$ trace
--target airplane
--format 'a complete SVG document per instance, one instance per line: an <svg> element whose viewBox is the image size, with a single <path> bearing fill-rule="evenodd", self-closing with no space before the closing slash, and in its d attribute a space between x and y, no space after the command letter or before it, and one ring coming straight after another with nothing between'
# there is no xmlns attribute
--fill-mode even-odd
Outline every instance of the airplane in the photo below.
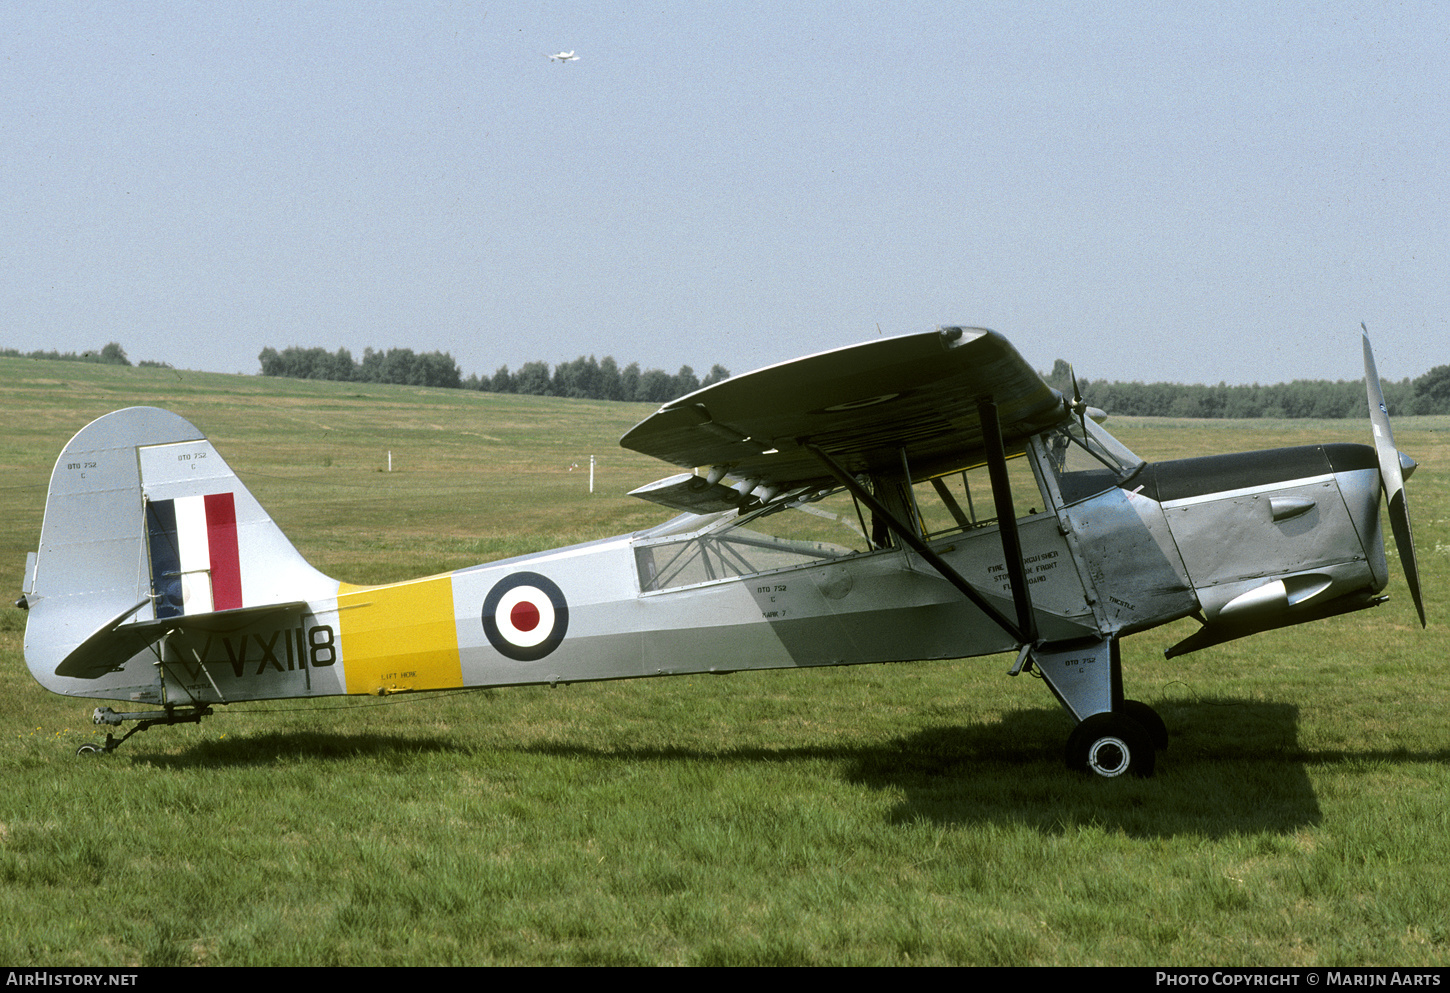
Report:
<svg viewBox="0 0 1450 993"><path fill-rule="evenodd" d="M36 681L54 693L150 706L147 710L95 709L95 724L130 730L77 751L108 752L147 727L199 722L216 707L247 700L565 683L702 673L1016 654L1008 673L1036 672L1075 722L1063 752L1067 767L1104 778L1152 775L1169 734L1159 714L1124 694L1121 639L1188 617L1200 627L1164 652L1171 658L1262 631L1373 607L1390 580L1379 518L1382 491L1420 625L1426 623L1404 486L1416 463L1396 449L1367 334L1362 344L1374 445L1327 444L1147 463L1102 428L1103 413L1049 386L1000 333L952 325L826 351L730 378L665 404L626 433L620 444L685 470L632 492L677 514L643 531L370 588L337 581L307 563L199 430L176 414L145 406L115 411L84 426L65 447L52 474L38 551L27 555L25 660Z"/></svg>
<svg viewBox="0 0 1450 993"><path fill-rule="evenodd" d="M574 53L574 49L567 52L562 52L549 56L550 60L565 63L569 61L577 61L578 57Z"/></svg>

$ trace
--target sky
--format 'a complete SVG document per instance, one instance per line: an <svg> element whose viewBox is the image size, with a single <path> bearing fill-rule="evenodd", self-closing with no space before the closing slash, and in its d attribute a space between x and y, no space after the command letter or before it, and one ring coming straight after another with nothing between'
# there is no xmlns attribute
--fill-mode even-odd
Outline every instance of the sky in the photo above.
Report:
<svg viewBox="0 0 1450 993"><path fill-rule="evenodd" d="M264 346L448 351L466 375L591 355L647 368L744 371L813 352L951 323L1003 332L1036 369L1066 358L1083 379L1242 383L1361 378L1360 322L1369 325L1381 376L1396 381L1450 362L1450 6L1442 3L740 2L234 2L21 3L0 2L0 347L84 352L116 340L130 356L197 370L256 373Z"/></svg>

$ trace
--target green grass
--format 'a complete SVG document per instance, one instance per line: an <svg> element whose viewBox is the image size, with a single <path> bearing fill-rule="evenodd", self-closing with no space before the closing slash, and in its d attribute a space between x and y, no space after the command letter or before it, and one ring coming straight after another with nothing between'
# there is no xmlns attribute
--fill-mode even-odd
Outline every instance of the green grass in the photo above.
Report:
<svg viewBox="0 0 1450 993"><path fill-rule="evenodd" d="M1450 571L1450 417L1396 421L1398 443L1423 463L1409 485L1431 628L1420 632L1398 574L1384 608L1253 637L1165 663L1160 652L1192 629L1191 622L1129 638L1123 650L1129 693L1158 707L1174 736L1153 780L1105 783L1066 772L1060 752L1071 722L1031 678L1006 679L1007 659L692 677L397 698L285 702L227 707L199 726L150 729L110 756L75 758L76 745L98 739L85 703L48 694L31 681L21 656L22 611L0 607L0 776L0 960L15 964L788 964L1443 965L1450 961L1450 676L1443 591ZM381 582L631 530L666 516L623 493L671 470L617 448L617 438L647 407L1 359L0 591L15 600L26 553L37 541L49 472L65 440L96 414L138 402L169 406L198 424L314 564L350 582ZM1123 419L1108 426L1144 457L1163 458L1326 440L1368 440L1366 422L1212 422ZM587 494L588 454L599 455L598 493Z"/></svg>

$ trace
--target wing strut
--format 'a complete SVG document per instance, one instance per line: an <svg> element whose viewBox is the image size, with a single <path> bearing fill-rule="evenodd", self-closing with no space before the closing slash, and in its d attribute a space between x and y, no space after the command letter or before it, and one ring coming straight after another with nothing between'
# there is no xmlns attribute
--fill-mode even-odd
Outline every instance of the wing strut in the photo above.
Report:
<svg viewBox="0 0 1450 993"><path fill-rule="evenodd" d="M802 446L817 458L843 486L870 509L876 519L885 523L896 535L994 622L1015 639L1019 645L1035 644L1035 634L1030 642L1021 629L995 608L969 583L926 544L914 530L902 522L863 485L823 449L807 440ZM1014 591L1026 587L1013 578ZM1021 573L1020 556L1016 572Z"/></svg>
<svg viewBox="0 0 1450 993"><path fill-rule="evenodd" d="M1023 559L1006 464L1005 448L1002 437L997 406L992 400L984 398L977 401L988 462L988 470L995 501L1005 565L1009 576L1020 629L1023 633L1019 640L1023 645L1037 645L1038 636L1023 564Z"/></svg>

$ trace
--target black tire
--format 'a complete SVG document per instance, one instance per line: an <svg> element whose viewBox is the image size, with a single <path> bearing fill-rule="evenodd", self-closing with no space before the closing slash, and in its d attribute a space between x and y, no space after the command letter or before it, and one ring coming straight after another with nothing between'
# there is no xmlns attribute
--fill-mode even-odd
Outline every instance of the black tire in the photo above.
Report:
<svg viewBox="0 0 1450 993"><path fill-rule="evenodd" d="M1160 751L1166 750L1169 742L1168 733L1165 723L1155 710L1146 704L1133 700L1124 700L1121 713L1135 722L1148 732L1155 750Z"/></svg>
<svg viewBox="0 0 1450 993"><path fill-rule="evenodd" d="M1130 717L1117 713L1100 713L1082 721L1069 736L1065 756L1068 767L1076 771L1090 772L1104 778L1114 778L1128 773L1143 779L1154 773L1156 756L1150 733Z"/></svg>
<svg viewBox="0 0 1450 993"><path fill-rule="evenodd" d="M102 753L105 750L99 746L87 743L79 746L76 752L77 756Z"/></svg>

